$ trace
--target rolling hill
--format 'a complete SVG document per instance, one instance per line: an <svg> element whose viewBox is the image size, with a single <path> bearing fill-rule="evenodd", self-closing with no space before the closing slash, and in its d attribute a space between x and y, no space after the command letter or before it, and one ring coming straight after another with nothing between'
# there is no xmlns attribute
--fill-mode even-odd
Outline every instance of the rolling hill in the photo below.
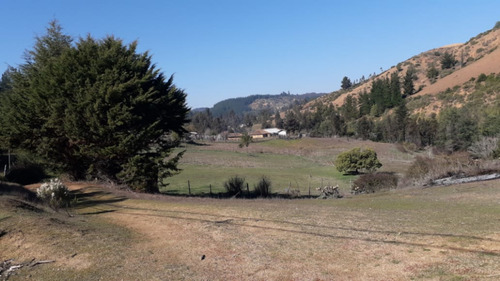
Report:
<svg viewBox="0 0 500 281"><path fill-rule="evenodd" d="M410 69L414 72L414 85L416 93L407 99L408 101L425 96L435 96L449 89L461 87L460 94L465 97L474 91L474 87L462 87L467 82L475 79L482 74L488 75L493 73L500 74L500 50L498 47L500 44L500 24L497 23L495 27L472 38L468 42L449 45L437 48L424 52L396 65L378 75L373 76L361 83L354 85L351 89L337 91L319 98L319 99L304 106L304 109L311 109L315 103L319 101L324 104L333 104L338 107L343 105L347 96L357 97L364 92L369 92L373 81L382 78L389 78L395 71L402 79ZM426 103L421 107L415 110L428 113L439 111L444 105L435 99L435 101ZM444 54L451 54L455 60L455 64L450 68L443 68L441 64ZM436 69L438 73L435 77L429 77L428 72L432 68ZM498 90L493 94L498 95Z"/></svg>
<svg viewBox="0 0 500 281"><path fill-rule="evenodd" d="M238 115L241 115L247 112L257 112L261 110L268 109L272 112L285 109L290 106L296 103L302 103L315 99L326 94L322 93L309 93L293 95L292 94L284 92L278 95L250 95L252 96L233 98L224 100L217 103L210 110L214 116L221 116L227 114L232 111Z"/></svg>

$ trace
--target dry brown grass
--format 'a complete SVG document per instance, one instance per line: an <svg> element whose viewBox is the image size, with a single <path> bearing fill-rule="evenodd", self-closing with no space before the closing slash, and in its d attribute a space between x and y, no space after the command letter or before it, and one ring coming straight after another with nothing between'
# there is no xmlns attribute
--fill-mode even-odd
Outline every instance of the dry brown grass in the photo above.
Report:
<svg viewBox="0 0 500 281"><path fill-rule="evenodd" d="M0 237L0 259L55 259L55 263L20 270L11 280L25 280L31 277L40 280L316 280L495 280L500 266L500 228L498 222L500 192L498 188L500 180L481 183L430 189L410 189L338 200L229 200L173 197L135 194L86 183L70 184L71 189L79 194L79 204L73 212L74 217L49 212L33 213L4 205L0 208L0 227L7 232Z"/></svg>

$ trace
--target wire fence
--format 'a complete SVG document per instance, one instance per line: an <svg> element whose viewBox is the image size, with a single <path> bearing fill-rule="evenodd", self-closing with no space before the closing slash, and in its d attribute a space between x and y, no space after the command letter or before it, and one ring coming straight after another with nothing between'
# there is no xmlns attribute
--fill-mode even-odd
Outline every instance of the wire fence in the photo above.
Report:
<svg viewBox="0 0 500 281"><path fill-rule="evenodd" d="M341 195L349 194L351 191L351 185L352 181L346 182L335 181L330 179L320 179L322 180L310 181L302 184L297 181L289 181L287 184L281 183L272 184L270 188L270 197L304 198L315 198L323 195L322 191L326 187L336 187L338 191ZM230 195L223 185L225 184L206 184L187 180L184 185L173 187L168 186L162 190L162 193L170 195L189 196L212 197L222 198L225 197L232 197L235 195ZM259 197L255 185L245 182L238 197Z"/></svg>

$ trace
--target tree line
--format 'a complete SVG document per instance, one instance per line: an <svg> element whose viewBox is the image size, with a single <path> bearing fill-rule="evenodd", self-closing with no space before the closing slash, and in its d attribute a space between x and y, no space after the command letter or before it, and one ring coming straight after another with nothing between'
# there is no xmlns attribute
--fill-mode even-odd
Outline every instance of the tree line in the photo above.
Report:
<svg viewBox="0 0 500 281"><path fill-rule="evenodd" d="M404 142L413 143L417 147L438 146L450 151L465 150L482 137L495 137L500 135L500 100L497 99L488 104L482 104L477 101L464 102L462 107L445 107L438 113L425 114L421 113L411 113L407 106L408 101L416 92L413 82L416 78L415 69L410 67L404 75L394 71L389 77L375 79L371 83L370 90L360 93L358 97L347 95L344 104L339 107L332 104L321 102L315 102L309 109L305 109L302 104L295 104L283 111L273 113L268 110L251 114L239 115L232 113L218 117L213 117L209 110L193 115L191 124L192 128L199 132L203 132L204 128L210 128L212 133L219 133L226 130L238 131L238 125L251 126L255 124L260 124L262 128L273 126L285 129L291 134L305 134L315 137L322 137L345 136L381 142ZM496 91L500 84L500 76L493 74L489 75L481 74L478 78L471 79L471 83L475 81L476 92L471 96L479 96L484 92ZM347 86L352 85L345 76L340 85ZM450 88L447 92L454 91Z"/></svg>

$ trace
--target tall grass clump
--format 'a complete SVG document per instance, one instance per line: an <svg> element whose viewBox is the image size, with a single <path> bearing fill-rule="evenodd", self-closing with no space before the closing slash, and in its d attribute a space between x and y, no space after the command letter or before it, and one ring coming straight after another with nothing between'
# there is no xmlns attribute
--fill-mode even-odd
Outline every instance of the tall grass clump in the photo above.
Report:
<svg viewBox="0 0 500 281"><path fill-rule="evenodd" d="M234 176L230 178L224 183L224 187L228 195L233 196L237 196L241 194L244 186L245 180L243 177L238 176Z"/></svg>
<svg viewBox="0 0 500 281"><path fill-rule="evenodd" d="M270 196L271 192L271 182L269 178L265 176L262 176L258 183L254 187L254 192L256 195L257 196L262 197L266 197Z"/></svg>
<svg viewBox="0 0 500 281"><path fill-rule="evenodd" d="M367 193L373 193L385 189L392 189L397 187L398 183L398 178L395 174L387 172L379 172L366 174L361 175L358 179L353 182L352 187L352 194Z"/></svg>
<svg viewBox="0 0 500 281"><path fill-rule="evenodd" d="M36 191L37 197L47 204L53 209L56 210L62 207L69 207L71 202L69 189L57 178L49 180L51 181L42 184Z"/></svg>

